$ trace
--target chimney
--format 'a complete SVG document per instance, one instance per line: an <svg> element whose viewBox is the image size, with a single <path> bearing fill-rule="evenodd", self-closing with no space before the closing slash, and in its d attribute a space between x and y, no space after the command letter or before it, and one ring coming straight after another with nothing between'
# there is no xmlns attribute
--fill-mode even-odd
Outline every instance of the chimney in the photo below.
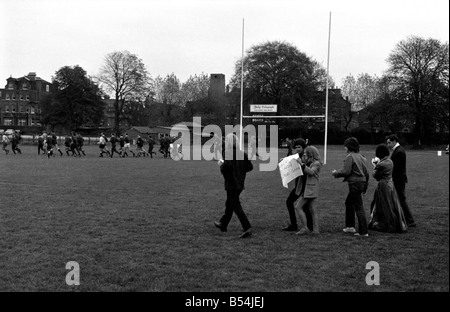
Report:
<svg viewBox="0 0 450 312"><path fill-rule="evenodd" d="M36 72L31 72L28 74L28 78L32 81L34 81L36 78Z"/></svg>

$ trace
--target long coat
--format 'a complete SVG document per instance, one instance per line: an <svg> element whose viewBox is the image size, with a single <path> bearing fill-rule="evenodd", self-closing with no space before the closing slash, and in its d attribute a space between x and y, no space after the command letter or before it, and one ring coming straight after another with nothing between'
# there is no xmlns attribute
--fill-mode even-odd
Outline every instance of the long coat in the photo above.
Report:
<svg viewBox="0 0 450 312"><path fill-rule="evenodd" d="M304 198L317 198L319 194L319 175L321 167L321 163L317 160L312 162L309 166L305 166L303 171L306 176L306 182L305 189L303 195ZM296 190L296 194L299 195L302 189L302 179L299 179Z"/></svg>
<svg viewBox="0 0 450 312"><path fill-rule="evenodd" d="M385 157L378 163L374 169L373 177L379 182L375 190L373 200L371 204L371 216L369 224L369 228L374 230L386 232L405 232L407 229L406 220L403 212L392 181L393 163L391 160Z"/></svg>
<svg viewBox="0 0 450 312"><path fill-rule="evenodd" d="M399 182L403 182L407 183L408 182L407 178L406 169L406 153L403 147L402 146L398 146L392 153L391 158L394 168L393 167L392 177L395 183L398 181Z"/></svg>

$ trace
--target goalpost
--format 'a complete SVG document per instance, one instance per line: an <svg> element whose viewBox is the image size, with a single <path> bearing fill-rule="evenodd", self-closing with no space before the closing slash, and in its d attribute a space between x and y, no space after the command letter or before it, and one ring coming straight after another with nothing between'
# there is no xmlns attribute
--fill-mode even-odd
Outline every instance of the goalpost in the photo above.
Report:
<svg viewBox="0 0 450 312"><path fill-rule="evenodd" d="M242 47L241 70L241 85L240 120L240 146L242 150L243 139L242 132L243 128L242 121L243 118L256 118L260 119L269 118L267 119L274 118L324 118L325 125L324 144L324 152L323 163L326 164L327 154L327 142L328 120L328 100L329 78L329 63L330 47L331 25L331 13L330 11L329 20L329 25L328 48L327 62L326 83L326 88L325 111L325 115L311 115L289 116L243 116L243 87L244 76L243 72L244 54L244 18L242 25Z"/></svg>

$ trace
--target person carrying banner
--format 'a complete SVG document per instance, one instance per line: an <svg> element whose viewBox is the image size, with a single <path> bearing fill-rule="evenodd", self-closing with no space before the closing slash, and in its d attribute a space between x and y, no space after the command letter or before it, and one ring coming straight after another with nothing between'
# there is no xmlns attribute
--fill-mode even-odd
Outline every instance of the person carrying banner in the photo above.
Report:
<svg viewBox="0 0 450 312"><path fill-rule="evenodd" d="M286 201L286 206L289 214L290 222L287 226L282 229L284 231L298 231L297 219L294 204L303 194L306 183L306 175L296 178L294 187L290 193ZM301 160L304 155L304 151L307 146L306 141L302 137L291 142L293 149L294 155L296 152ZM302 207L306 217L308 230L313 231L313 225L311 213L306 205ZM300 189L298 193L295 190ZM304 166L303 164L302 170Z"/></svg>
<svg viewBox="0 0 450 312"><path fill-rule="evenodd" d="M319 234L319 226L317 210L314 205L316 199L319 193L319 176L322 165L320 155L316 147L312 146L309 146L305 149L303 162L300 158L297 160L302 167L305 179L301 182L301 186L299 182L295 190L295 193L301 196L296 206L296 210L303 227L295 234L299 235L310 234ZM312 232L307 223L308 222L306 212L308 211L312 219Z"/></svg>

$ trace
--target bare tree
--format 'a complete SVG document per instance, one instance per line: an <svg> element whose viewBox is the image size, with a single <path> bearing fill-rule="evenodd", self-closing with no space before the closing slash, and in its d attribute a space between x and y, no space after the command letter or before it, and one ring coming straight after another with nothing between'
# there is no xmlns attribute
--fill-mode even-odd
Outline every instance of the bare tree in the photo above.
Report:
<svg viewBox="0 0 450 312"><path fill-rule="evenodd" d="M343 79L342 84L342 89L341 89L343 97L347 99L350 104L347 109L347 113L344 118L345 118L345 127L346 132L349 125L356 116L358 112L371 105L375 102L379 95L379 92L377 86L377 81L380 80L376 77L377 76L373 77L366 73L364 73L359 75L357 79L354 78L352 74Z"/></svg>
<svg viewBox="0 0 450 312"><path fill-rule="evenodd" d="M181 105L181 83L174 73L170 74L163 78L160 76L157 77L154 82L155 100L161 103L169 105Z"/></svg>
<svg viewBox="0 0 450 312"><path fill-rule="evenodd" d="M187 82L182 83L181 90L181 97L182 105L185 106L187 102L192 101L196 101L208 97L208 93L210 81L210 79L208 75L202 73L201 75L197 75L191 76L185 81Z"/></svg>
<svg viewBox="0 0 450 312"><path fill-rule="evenodd" d="M415 36L412 36L399 42L389 56L387 60L390 65L389 72L397 81L397 85L406 92L404 97L414 109L415 117L415 126L414 130L416 139L416 143L420 146L426 137L426 131L433 127L429 123L435 110L433 107L437 101L448 107L448 95L442 102L440 94L448 94L449 58L449 48L448 43L443 44L439 41L434 39L426 39ZM447 92L442 92L443 88Z"/></svg>
<svg viewBox="0 0 450 312"><path fill-rule="evenodd" d="M155 79L153 84L154 96L153 100L157 103L160 103L157 105L153 105L154 113L158 112L161 116L160 116L164 124L170 124L174 122L179 121L182 115L183 107L181 92L181 82L174 73L173 73L163 78L159 76Z"/></svg>
<svg viewBox="0 0 450 312"><path fill-rule="evenodd" d="M100 68L100 72L97 79L101 86L108 92L115 96L115 101L114 105L115 113L115 118L114 131L118 134L120 125L120 119L123 112L125 103L132 100L134 101L138 100L143 102L149 91L149 86L150 78L143 62L138 56L126 51L117 51L106 55L104 65Z"/></svg>
<svg viewBox="0 0 450 312"><path fill-rule="evenodd" d="M356 111L356 112L372 104L378 98L379 94L378 90L377 85L378 78L375 76L373 77L366 73L362 73L364 74L360 74L356 80L352 75L347 76L342 83L342 94L344 97L348 97L348 101L352 104L352 110Z"/></svg>

